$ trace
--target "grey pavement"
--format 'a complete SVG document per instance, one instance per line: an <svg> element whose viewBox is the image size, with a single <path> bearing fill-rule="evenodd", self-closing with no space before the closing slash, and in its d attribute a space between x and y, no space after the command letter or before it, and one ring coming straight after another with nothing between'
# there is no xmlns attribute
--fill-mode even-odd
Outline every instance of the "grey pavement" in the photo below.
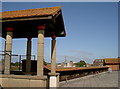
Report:
<svg viewBox="0 0 120 89"><path fill-rule="evenodd" d="M118 71L114 71L109 73L108 72L104 72L99 74L91 75L80 78L70 80L66 81L60 82L60 87L83 87L85 89L85 87L91 87L91 89L95 87L97 87L97 89L100 87L104 87L106 89L110 89L108 88L113 87L115 89L117 89L115 87L118 87Z"/></svg>

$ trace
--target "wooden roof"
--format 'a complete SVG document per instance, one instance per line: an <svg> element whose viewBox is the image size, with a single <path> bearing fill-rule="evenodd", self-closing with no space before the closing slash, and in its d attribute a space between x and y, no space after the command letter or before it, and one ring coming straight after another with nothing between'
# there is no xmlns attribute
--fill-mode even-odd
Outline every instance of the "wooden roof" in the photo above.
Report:
<svg viewBox="0 0 120 89"><path fill-rule="evenodd" d="M6 32L7 27L13 27L14 29L13 34L13 38L26 38L30 37L35 38L38 36L38 32L37 28L39 25L43 25L44 23L45 27L45 37L51 37L53 32L55 32L56 37L65 37L66 35L64 24L63 16L62 15L62 11L60 6L56 6L58 7L41 8L32 9L22 10L12 11L0 12L1 15L2 13L2 17L0 17L2 20L0 22L2 22L2 37L5 38L6 36L7 30Z"/></svg>
<svg viewBox="0 0 120 89"><path fill-rule="evenodd" d="M2 17L0 17L0 18L4 19L13 18L28 17L37 16L45 16L50 15L54 16L60 9L61 11L61 7L59 6L56 7L44 8L31 9L23 10L12 11L0 12L0 15L2 12Z"/></svg>

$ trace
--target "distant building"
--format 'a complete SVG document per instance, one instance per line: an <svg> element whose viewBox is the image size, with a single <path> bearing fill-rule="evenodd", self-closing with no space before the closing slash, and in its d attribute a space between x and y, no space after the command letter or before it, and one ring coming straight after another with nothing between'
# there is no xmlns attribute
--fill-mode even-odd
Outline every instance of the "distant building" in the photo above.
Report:
<svg viewBox="0 0 120 89"><path fill-rule="evenodd" d="M86 67L91 67L91 64L87 63L86 62Z"/></svg>
<svg viewBox="0 0 120 89"><path fill-rule="evenodd" d="M120 58L106 58L104 59L105 61L105 65L108 66L113 70L120 70Z"/></svg>
<svg viewBox="0 0 120 89"><path fill-rule="evenodd" d="M120 58L107 58L103 59L98 59L94 60L93 65L96 66L108 66L114 71L115 70L117 70L115 71L120 70Z"/></svg>
<svg viewBox="0 0 120 89"><path fill-rule="evenodd" d="M95 61L94 59L93 65L96 66L104 66L104 62L105 63L104 59L96 59Z"/></svg>
<svg viewBox="0 0 120 89"><path fill-rule="evenodd" d="M67 64L67 67L73 67L74 63L73 65L73 61L69 61Z"/></svg>
<svg viewBox="0 0 120 89"><path fill-rule="evenodd" d="M61 64L61 67L64 67L65 65L65 63L63 61Z"/></svg>
<svg viewBox="0 0 120 89"><path fill-rule="evenodd" d="M56 65L58 66L61 67L59 66L64 67L76 67L75 64L75 63L76 62L70 61L66 63L62 62L61 65Z"/></svg>

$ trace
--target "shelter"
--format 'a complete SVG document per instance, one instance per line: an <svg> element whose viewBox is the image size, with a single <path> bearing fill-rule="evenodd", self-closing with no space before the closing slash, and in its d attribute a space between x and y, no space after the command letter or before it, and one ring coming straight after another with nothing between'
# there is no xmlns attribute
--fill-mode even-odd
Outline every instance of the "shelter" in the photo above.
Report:
<svg viewBox="0 0 120 89"><path fill-rule="evenodd" d="M59 74L55 72L56 66L56 37L65 37L66 35L62 14L61 7L59 6L55 7L45 8L29 9L27 10L9 11L5 12L0 12L1 15L2 13L2 17L0 17L2 20L0 21L2 24L2 37L6 39L5 50L5 67L4 74L1 79L2 79L2 83L1 86L4 87L45 87L47 86L47 78L48 77L44 76L43 72L44 64L43 66L44 52L44 37L50 37L52 38L51 45L52 45L51 50L51 65L52 63L51 69L51 73L49 73L50 77L50 87L55 87L60 86L56 83L58 83L58 80ZM10 75L10 63L12 52L12 39L18 39L20 38L25 38L29 39L27 40L26 65L26 72L29 74L31 71L31 44L32 38L38 38L38 49L35 50L38 50L37 57L37 75L35 76L17 75ZM22 82L23 81L25 82Z"/></svg>

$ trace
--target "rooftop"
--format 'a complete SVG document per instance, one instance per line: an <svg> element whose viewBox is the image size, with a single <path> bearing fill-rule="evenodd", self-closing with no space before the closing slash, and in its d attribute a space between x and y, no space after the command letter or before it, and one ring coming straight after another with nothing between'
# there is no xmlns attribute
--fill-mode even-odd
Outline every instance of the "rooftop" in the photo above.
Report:
<svg viewBox="0 0 120 89"><path fill-rule="evenodd" d="M45 8L40 8L32 9L22 10L12 11L0 12L0 15L2 12L2 17L0 17L0 18L5 19L12 18L16 18L27 17L40 16L48 16L49 15L54 16L60 9L61 11L61 7L59 6L55 7Z"/></svg>
<svg viewBox="0 0 120 89"><path fill-rule="evenodd" d="M64 68L60 67L62 68L58 67L56 69L57 72L68 71L81 70L93 69L106 68L110 68L107 66L99 66L97 67L70 67ZM45 66L43 67L49 70L51 70L51 66Z"/></svg>
<svg viewBox="0 0 120 89"><path fill-rule="evenodd" d="M120 58L106 58L104 59L106 64L107 62L108 64L111 63L120 63Z"/></svg>
<svg viewBox="0 0 120 89"><path fill-rule="evenodd" d="M0 22L2 22L2 37L5 38L6 36L6 34L7 30L6 32L7 27L12 27L14 29L13 34L13 38L27 38L31 37L32 38L36 38L38 36L38 32L37 27L40 25L45 25L45 37L51 37L53 33L54 32L57 38L58 37L65 37L66 35L64 24L62 13L61 7L59 6L55 7L43 8L30 9L22 10L12 11L0 12L1 15L2 13L2 17L0 17L1 18L3 19Z"/></svg>

